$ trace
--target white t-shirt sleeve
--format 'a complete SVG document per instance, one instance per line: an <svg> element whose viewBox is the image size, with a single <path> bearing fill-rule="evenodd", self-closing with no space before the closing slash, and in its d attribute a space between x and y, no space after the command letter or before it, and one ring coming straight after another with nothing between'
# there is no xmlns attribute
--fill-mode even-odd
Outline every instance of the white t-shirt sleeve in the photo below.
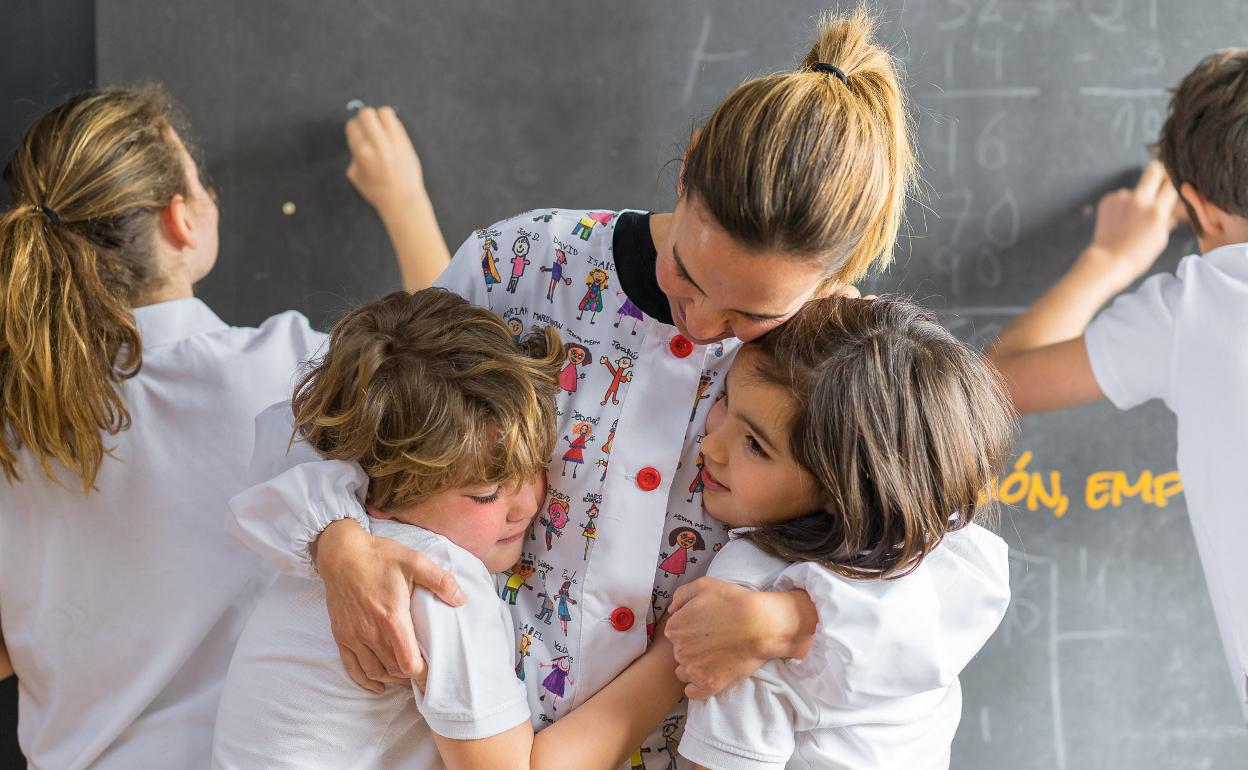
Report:
<svg viewBox="0 0 1248 770"><path fill-rule="evenodd" d="M283 573L303 577L318 577L308 547L331 522L352 517L367 530L370 526L362 502L368 486L367 476L357 463L324 460L305 441L290 442L294 422L289 401L269 407L256 417L255 446L249 472L253 485L230 500L226 526L227 534L271 563Z"/></svg>
<svg viewBox="0 0 1248 770"><path fill-rule="evenodd" d="M494 582L480 561L450 545L442 554L431 548L429 556L453 573L467 597L464 606L451 607L421 588L414 593L411 608L417 639L428 666L428 678L424 693L413 687L416 706L433 731L447 738L466 740L488 738L530 720L526 689L516 676L513 663L516 654L514 632L496 592Z"/></svg>
<svg viewBox="0 0 1248 770"><path fill-rule="evenodd" d="M1119 409L1128 409L1154 398L1167 399L1170 395L1176 311L1183 291L1182 264L1178 275L1159 274L1147 279L1136 291L1121 296L1092 321L1085 332L1084 338L1094 375L1103 393Z"/></svg>
<svg viewBox="0 0 1248 770"><path fill-rule="evenodd" d="M781 674L782 661L770 661L737 686L704 701L691 700L684 735L679 745L680 754L691 761L713 770L783 770L795 749L795 735L811 709L785 682Z"/></svg>

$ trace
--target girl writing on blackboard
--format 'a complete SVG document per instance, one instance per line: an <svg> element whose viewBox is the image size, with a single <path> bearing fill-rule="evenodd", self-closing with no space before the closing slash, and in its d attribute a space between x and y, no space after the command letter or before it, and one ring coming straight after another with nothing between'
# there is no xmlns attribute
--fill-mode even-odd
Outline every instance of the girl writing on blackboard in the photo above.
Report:
<svg viewBox="0 0 1248 770"><path fill-rule="evenodd" d="M530 211L472 234L438 282L499 315L557 327L565 340L585 346L591 364L584 383L559 395L559 436L571 435L573 425L616 426L606 474L563 475L556 456L549 499L592 502L600 508L591 563L578 542L564 538L522 556L548 563L553 574L581 574L571 590L582 610L570 620L568 633L531 637L531 655L544 663L566 654L570 669L558 710L540 699L539 677L526 680L536 727L558 719L613 680L647 649L647 628L656 628L674 595L680 608L665 628L690 694L704 696L748 675L767 659L801 657L810 649L818 620L815 606L802 591L752 591L720 581L699 581L710 559L690 560L679 573L662 570L668 539L677 530L712 554L727 540L727 528L689 498L706 415L740 344L779 326L812 298L842 291L871 269L889 263L914 165L896 60L872 41L873 19L863 10L821 21L816 42L794 70L749 80L731 93L692 139L681 171L677 207L670 213L589 209ZM363 687L405 681L420 664L409 619L406 563L415 553L398 553L369 536L363 509L351 503L331 510L290 509L279 516L237 518L236 524L254 548L286 570L325 579L346 670ZM508 242L524 234L534 263L558 269L522 275L514 292L491 293L478 262L486 238ZM557 291L559 282L587 281L596 269L609 276L601 313L619 315L630 300L643 314L634 328L579 321L581 293ZM270 482L277 495L299 500L317 468L304 466L303 474L285 473ZM519 635L543 609L536 592L521 592L512 611ZM669 732L678 737L684 708L672 703ZM668 740L657 730L644 745L656 757ZM605 445L585 448L586 460L603 462ZM810 686L835 691L843 685L829 675ZM370 200L385 200L388 192L382 186L364 192ZM711 381L705 402L696 401L703 380ZM630 379L618 377L625 360Z"/></svg>
<svg viewBox="0 0 1248 770"><path fill-rule="evenodd" d="M812 650L801 660L768 662L742 683L691 706L679 752L703 768L743 770L801 766L828 770L947 769L962 702L957 675L997 628L1009 600L1007 547L1000 538L975 524L982 492L1000 469L1010 449L1014 420L1005 392L991 366L942 328L931 314L903 300L830 298L809 303L785 324L741 348L728 375L722 399L710 409L701 446L705 461L703 503L709 513L735 529L710 566L709 575L759 591L802 589L816 602L821 621ZM811 686L824 675L841 683L835 690Z"/></svg>
<svg viewBox="0 0 1248 770"><path fill-rule="evenodd" d="M218 259L218 207L185 143L188 134L166 97L154 90L85 92L50 111L31 125L3 172L14 205L0 216L0 647L0 676L18 675L18 744L33 767L86 768L206 767L222 680L240 628L273 571L252 554L227 540L223 528L227 500L244 486L256 412L288 396L293 374L324 339L300 313L284 312L253 328L230 327L192 293ZM419 212L427 204L416 157L409 151L404 177L391 192ZM415 214L408 223L401 257L417 254L439 235ZM402 264L405 279L425 280L441 266L435 256ZM356 141L361 156L377 159L376 149Z"/></svg>

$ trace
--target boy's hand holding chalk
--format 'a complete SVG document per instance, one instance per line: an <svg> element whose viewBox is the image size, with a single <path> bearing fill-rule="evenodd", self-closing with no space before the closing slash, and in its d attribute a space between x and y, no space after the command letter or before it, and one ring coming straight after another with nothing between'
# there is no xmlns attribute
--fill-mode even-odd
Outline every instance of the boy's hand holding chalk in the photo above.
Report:
<svg viewBox="0 0 1248 770"><path fill-rule="evenodd" d="M356 109L355 114L346 124L346 137L352 158L346 174L359 193L383 215L391 211L409 210L417 203L426 198L421 164L406 130L392 107L371 108L354 99L349 106Z"/></svg>
<svg viewBox="0 0 1248 770"><path fill-rule="evenodd" d="M1112 280L1119 292L1149 271L1168 243L1170 233L1178 220L1179 196L1161 163L1153 160L1145 167L1137 184L1133 189L1119 189L1103 196L1098 205L1092 242L1082 255L1080 261Z"/></svg>

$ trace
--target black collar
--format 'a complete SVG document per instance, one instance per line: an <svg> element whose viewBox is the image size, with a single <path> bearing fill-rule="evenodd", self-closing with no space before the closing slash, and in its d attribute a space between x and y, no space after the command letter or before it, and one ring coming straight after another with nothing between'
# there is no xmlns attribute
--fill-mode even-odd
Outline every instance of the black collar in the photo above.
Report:
<svg viewBox="0 0 1248 770"><path fill-rule="evenodd" d="M613 246L614 260L621 288L629 299L645 314L668 325L673 325L669 301L659 287L656 276L657 251L650 230L650 213L627 211L619 214L613 236Z"/></svg>

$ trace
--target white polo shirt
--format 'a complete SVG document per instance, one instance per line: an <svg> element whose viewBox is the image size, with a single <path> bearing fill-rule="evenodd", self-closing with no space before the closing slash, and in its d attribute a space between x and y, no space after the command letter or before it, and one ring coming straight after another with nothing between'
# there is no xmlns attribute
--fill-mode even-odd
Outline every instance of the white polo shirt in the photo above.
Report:
<svg viewBox="0 0 1248 770"><path fill-rule="evenodd" d="M283 574L259 603L239 641L223 690L213 751L213 767L223 770L377 768L434 769L444 767L430 731L459 740L486 738L522 724L530 718L526 691L515 672L515 645L510 614L496 592L494 579L481 561L446 538L422 528L392 521L371 519L371 532L419 550L453 574L468 598L464 606L452 608L421 588L412 595L412 614L420 649L430 668L426 688L389 686L380 696L359 688L344 672L328 618L324 583ZM368 479L356 464L331 462L320 464L326 475L340 477L339 488L365 491ZM262 486L235 497L230 506L260 516L277 501Z"/></svg>
<svg viewBox="0 0 1248 770"><path fill-rule="evenodd" d="M130 429L105 439L114 454L104 460L93 492L83 495L78 479L62 469L63 487L48 481L27 451L19 459L20 482L0 485L0 624L18 679L18 739L33 768L118 770L207 766L219 694L235 641L258 596L274 575L261 559L228 539L223 531L227 500L244 486L252 444L254 415L273 401L290 398L293 374L324 340L298 312L272 316L259 328L230 328L198 299L183 299L135 309L143 347L142 371L118 387L133 419Z"/></svg>
<svg viewBox="0 0 1248 770"><path fill-rule="evenodd" d="M1203 256L1185 257L1175 274L1153 275L1136 291L1118 298L1090 324L1084 336L1095 377L1107 398L1119 408L1126 409L1158 397L1178 416L1178 463L1194 534L1238 700L1248 720L1248 560L1244 553L1248 538L1248 509L1244 501L1243 479L1248 468L1248 243L1220 247Z"/></svg>
<svg viewBox="0 0 1248 770"><path fill-rule="evenodd" d="M710 576L758 590L806 590L818 608L819 623L811 651L802 660L770 660L738 686L705 701L692 701L679 751L685 758L713 770L898 770L949 770L951 744L960 719L961 695L958 675L1001 623L1009 601L1008 547L999 537L975 524L949 534L911 573L893 580L850 580L811 563L792 564L765 553L746 540L734 539L722 549L710 566Z"/></svg>

